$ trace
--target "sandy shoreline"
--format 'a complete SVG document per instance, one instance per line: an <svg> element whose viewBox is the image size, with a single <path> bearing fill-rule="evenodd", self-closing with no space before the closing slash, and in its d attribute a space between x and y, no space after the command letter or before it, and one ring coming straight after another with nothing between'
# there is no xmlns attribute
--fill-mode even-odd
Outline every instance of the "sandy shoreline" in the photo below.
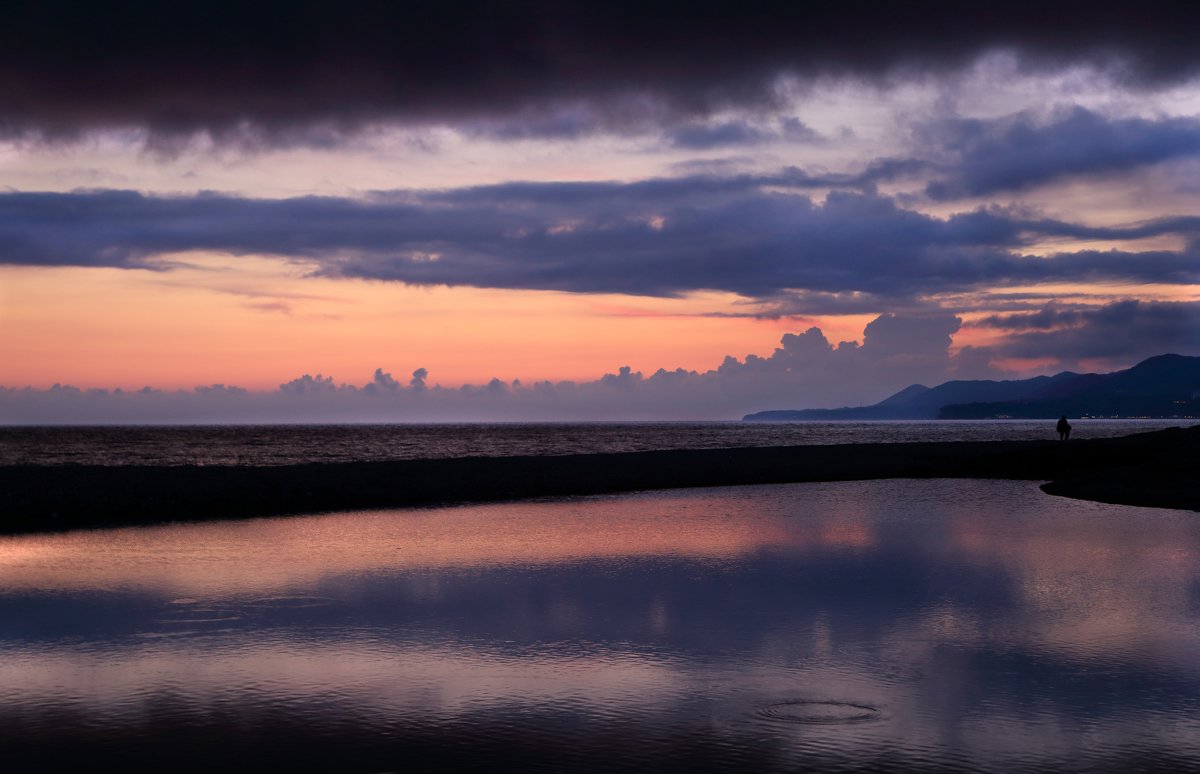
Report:
<svg viewBox="0 0 1200 774"><path fill-rule="evenodd" d="M394 507L419 506L688 487L895 478L998 478L1049 481L1042 488L1050 494L1124 504L1200 510L1200 426L1113 438L1058 441L868 444L662 451L560 456L472 458L249 467L123 466L0 466L0 532L15 533Z"/></svg>

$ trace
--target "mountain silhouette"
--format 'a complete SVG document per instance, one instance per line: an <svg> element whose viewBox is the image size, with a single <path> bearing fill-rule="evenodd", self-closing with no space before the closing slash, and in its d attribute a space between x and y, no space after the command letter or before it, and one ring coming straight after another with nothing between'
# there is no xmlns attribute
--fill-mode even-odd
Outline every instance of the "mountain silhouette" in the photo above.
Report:
<svg viewBox="0 0 1200 774"><path fill-rule="evenodd" d="M744 421L977 419L994 418L1057 418L1063 415L1075 417L1200 417L1200 357L1165 354L1150 358L1128 369L1104 374L1063 372L1052 376L1042 376L1021 380L955 380L930 388L920 385L912 385L873 405L832 409L775 410L745 415Z"/></svg>

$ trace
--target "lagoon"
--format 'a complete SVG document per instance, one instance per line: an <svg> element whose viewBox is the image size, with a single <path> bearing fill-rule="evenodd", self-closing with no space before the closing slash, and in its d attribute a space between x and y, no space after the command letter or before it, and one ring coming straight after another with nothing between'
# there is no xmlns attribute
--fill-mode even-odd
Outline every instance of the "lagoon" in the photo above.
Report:
<svg viewBox="0 0 1200 774"><path fill-rule="evenodd" d="M902 479L683 490L441 508L393 510L0 538L0 762L7 770L64 768L98 760L124 770L243 768L373 771L426 767L478 768L847 770L1184 769L1200 767L1200 524L1194 513L1047 498L1034 482Z"/></svg>

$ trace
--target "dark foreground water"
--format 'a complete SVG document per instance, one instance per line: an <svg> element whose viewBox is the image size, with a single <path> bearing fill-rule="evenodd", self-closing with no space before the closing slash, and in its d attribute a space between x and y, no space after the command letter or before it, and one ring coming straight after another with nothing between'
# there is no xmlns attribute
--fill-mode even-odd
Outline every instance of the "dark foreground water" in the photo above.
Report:
<svg viewBox="0 0 1200 774"><path fill-rule="evenodd" d="M312 462L376 461L474 456L554 455L679 449L940 441L983 441L1057 439L1053 421L1035 420L744 423L740 422L686 422L420 425L0 427L0 464L205 465L279 465ZM1078 420L1074 420L1073 439L1109 437L1198 423L1193 419L1155 420Z"/></svg>
<svg viewBox="0 0 1200 774"><path fill-rule="evenodd" d="M0 770L233 770L407 771L429 769L658 770L1200 770L1200 522L1193 513L1105 505L1045 497L1032 482L895 480L694 490L443 509L409 510L0 538Z"/></svg>

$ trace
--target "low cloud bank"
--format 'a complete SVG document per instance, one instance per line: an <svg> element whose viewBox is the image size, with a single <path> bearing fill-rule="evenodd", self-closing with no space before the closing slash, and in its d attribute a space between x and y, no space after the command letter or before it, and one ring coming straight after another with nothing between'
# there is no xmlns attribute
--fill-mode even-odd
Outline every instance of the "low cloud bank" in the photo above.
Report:
<svg viewBox="0 0 1200 774"><path fill-rule="evenodd" d="M979 352L969 349L950 355L951 336L961 328L962 320L952 315L909 317L882 315L867 325L861 342L831 343L818 328L786 335L770 356L729 357L708 372L661 369L649 375L623 367L596 380L524 383L498 380L451 389L431 382L429 372L420 367L404 380L380 368L365 385L338 383L331 376L305 374L268 393L217 384L188 391L79 389L58 384L48 389L0 388L0 422L11 424L291 422L414 422L735 419L751 411L794 406L837 406L876 401L911 383L995 375Z"/></svg>
<svg viewBox="0 0 1200 774"><path fill-rule="evenodd" d="M865 327L861 341L831 343L819 328L786 334L771 355L728 356L710 371L660 369L648 375L625 366L591 381L492 381L450 388L437 384L423 367L402 378L379 367L365 384L341 383L326 374L305 374L263 393L217 383L188 391L83 389L59 384L47 389L0 387L0 424L217 423L376 423L530 421L729 420L757 411L786 408L827 408L872 404L913 383L931 385L954 379L1001 379L1022 377L993 365L1006 359L1033 359L1051 363L1043 371L1120 369L1161 353L1200 355L1200 302L1123 301L1095 307L1072 307L1051 303L1038 310L998 314L974 321L975 330L1001 333L987 346L965 346L951 353L952 337L964 327L962 318L951 314L880 315Z"/></svg>

